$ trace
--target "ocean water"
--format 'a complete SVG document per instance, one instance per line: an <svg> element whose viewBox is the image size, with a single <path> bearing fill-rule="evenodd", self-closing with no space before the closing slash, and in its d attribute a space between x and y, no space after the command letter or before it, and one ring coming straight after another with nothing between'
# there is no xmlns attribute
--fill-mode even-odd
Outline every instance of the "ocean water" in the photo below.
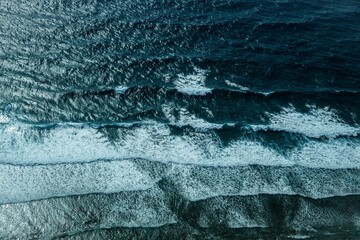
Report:
<svg viewBox="0 0 360 240"><path fill-rule="evenodd" d="M360 239L360 2L356 0L251 0L0 0L0 239L293 239Z"/></svg>

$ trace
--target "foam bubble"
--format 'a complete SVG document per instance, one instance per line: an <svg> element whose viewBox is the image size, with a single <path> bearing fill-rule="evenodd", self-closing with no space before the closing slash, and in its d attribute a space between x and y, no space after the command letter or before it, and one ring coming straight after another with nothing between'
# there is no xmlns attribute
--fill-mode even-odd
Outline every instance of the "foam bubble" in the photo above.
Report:
<svg viewBox="0 0 360 240"><path fill-rule="evenodd" d="M146 173L140 171L134 163L130 161L100 161L92 163L80 164L44 165L30 166L0 165L0 192L2 193L0 197L0 203L4 203L26 201L47 198L57 196L62 196L93 193L99 192L104 193L108 193L124 191L144 190L153 186L157 180Z"/></svg>
<svg viewBox="0 0 360 240"><path fill-rule="evenodd" d="M273 150L267 148L256 142L242 141L235 142L223 148L221 142L213 132L196 133L182 136L172 135L168 126L164 124L156 124L130 128L117 128L113 134L119 137L111 142L101 130L88 127L61 126L50 130L33 128L25 125L8 125L2 128L0 141L2 148L0 155L2 162L29 164L34 163L42 163L46 164L64 162L86 162L104 159L143 158L155 161L215 165L223 165L260 163L267 164L287 164L287 161Z"/></svg>
<svg viewBox="0 0 360 240"><path fill-rule="evenodd" d="M236 88L243 92L247 92L251 90L247 87L243 86L239 84L234 83L228 80L225 80L225 83L229 86Z"/></svg>
<svg viewBox="0 0 360 240"><path fill-rule="evenodd" d="M130 89L128 87L124 86L118 86L114 88L115 92L119 94L124 94L125 93L127 89Z"/></svg>
<svg viewBox="0 0 360 240"><path fill-rule="evenodd" d="M263 194L274 194L299 195L314 198L314 199L359 194L360 192L359 186L360 182L359 170L336 169L338 170L326 169L315 169L296 166L287 167L255 166L219 167L211 167L182 165L176 167L175 174L171 176L171 180L178 192L185 198L191 201L195 201L220 196L243 196Z"/></svg>
<svg viewBox="0 0 360 240"><path fill-rule="evenodd" d="M182 74L178 74L178 78L177 79L174 83L177 90L182 93L190 95L205 95L211 92L213 90L210 88L206 87L205 83L206 79L206 75L207 71L198 68L194 68L195 73L193 74L186 75Z"/></svg>
<svg viewBox="0 0 360 240"><path fill-rule="evenodd" d="M171 125L179 127L188 126L190 126L196 129L201 130L216 129L220 129L225 125L223 124L211 123L204 120L205 119L198 118L190 113L187 109L183 108L176 108L173 106L168 105L164 105L162 109L163 109L163 112L169 121ZM234 126L236 124L225 124L228 125Z"/></svg>
<svg viewBox="0 0 360 240"><path fill-rule="evenodd" d="M112 146L108 143L106 138L96 129L89 127L62 126L51 129L42 129L34 128L28 125L11 124L1 128L0 133L1 137L0 141L1 147L0 158L4 161L11 163L24 163L28 164L37 163L81 162L93 161L99 159L112 159L117 156L116 152Z"/></svg>
<svg viewBox="0 0 360 240"><path fill-rule="evenodd" d="M174 135L166 124L158 124L143 125L126 128L122 127L105 129L103 128L97 129L90 126L61 126L48 129L34 127L27 125L7 124L0 126L0 144L1 148L0 155L0 161L4 163L23 164L41 163L45 164L75 162L87 162L101 159L114 160L118 159L141 158L153 161L215 166L244 165L252 164L288 166L299 165L317 168L321 167L342 168L353 167L357 169L360 165L360 149L358 141L335 139L325 142L309 141L304 145L290 151L284 155L271 148L267 147L260 143L249 139L241 139L232 141L225 146L214 131L187 132L182 135Z"/></svg>
<svg viewBox="0 0 360 240"><path fill-rule="evenodd" d="M360 128L350 126L342 121L336 113L335 111L329 108L319 108L313 105L308 105L309 111L308 113L303 113L299 112L292 106L285 108L278 114L268 114L270 119L270 125L263 125L251 126L256 130L266 130L268 129L278 131L285 131L304 134L309 137L319 138L320 137L354 136L360 133Z"/></svg>
<svg viewBox="0 0 360 240"><path fill-rule="evenodd" d="M337 169L318 169L295 166L286 167L253 165L249 166L201 166L182 164L151 162L138 159L115 161L99 161L88 163L78 163L43 165L0 165L0 190L2 194L0 198L0 203L19 202L48 198L56 196L81 195L91 193L110 193L128 191L141 191L151 188L161 179L165 179L171 183L171 189L176 191L186 199L194 201L220 196L244 196L262 194L274 194L299 195L314 198L314 199L359 194L359 187L360 181L359 170Z"/></svg>
<svg viewBox="0 0 360 240"><path fill-rule="evenodd" d="M176 223L176 216L170 209L167 204L165 194L157 186L148 190L131 192L124 192L116 194L92 194L88 195L63 197L23 203L9 204L0 205L0 239L11 239L15 238L26 239L38 238L43 239L51 239L57 237L81 232L85 230L98 230L102 228L129 227L129 228L150 227L157 227Z"/></svg>
<svg viewBox="0 0 360 240"><path fill-rule="evenodd" d="M293 239L308 239L312 237L308 235L294 234L296 235L291 235L287 236L288 238Z"/></svg>
<svg viewBox="0 0 360 240"><path fill-rule="evenodd" d="M0 114L0 124L5 123L9 123L10 121L10 120L7 116Z"/></svg>
<svg viewBox="0 0 360 240"><path fill-rule="evenodd" d="M304 166L311 167L319 168L323 167L330 168L360 168L360 147L359 143L338 139L340 140L330 140L326 142L319 142L311 141L296 149L295 149L290 153L289 158L293 163Z"/></svg>

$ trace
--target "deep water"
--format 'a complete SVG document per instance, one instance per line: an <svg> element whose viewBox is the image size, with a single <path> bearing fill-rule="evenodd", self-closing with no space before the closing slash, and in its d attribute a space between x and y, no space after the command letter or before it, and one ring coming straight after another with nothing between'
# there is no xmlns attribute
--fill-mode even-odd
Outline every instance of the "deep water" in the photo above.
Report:
<svg viewBox="0 0 360 240"><path fill-rule="evenodd" d="M360 239L360 2L356 0L273 0L0 0L0 239L294 239L299 238L320 239Z"/></svg>

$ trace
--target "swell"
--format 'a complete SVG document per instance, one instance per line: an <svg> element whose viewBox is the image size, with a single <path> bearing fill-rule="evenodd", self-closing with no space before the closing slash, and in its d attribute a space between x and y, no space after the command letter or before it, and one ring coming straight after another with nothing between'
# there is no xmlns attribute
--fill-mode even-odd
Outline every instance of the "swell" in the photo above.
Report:
<svg viewBox="0 0 360 240"><path fill-rule="evenodd" d="M256 98L270 99L283 98L296 98L296 97L309 99L316 98L324 98L328 99L337 98L341 100L342 97L346 99L354 98L355 101L360 92L353 88L348 90L334 89L311 89L306 90L306 89L298 91L296 89L282 90L263 92L259 91L243 90L226 86L222 88L209 85L209 87L213 87L211 93L203 95L193 95L194 97L209 98L214 98L218 95L225 95L249 97ZM116 95L117 93L115 88L101 89L82 89L67 91L60 91L59 95L65 98L75 96L80 97L84 96L99 95ZM128 87L124 93L131 94L134 92L160 92L160 93L169 91L171 95L174 95L174 91L177 89L171 88L171 84L166 85L162 84L157 85L153 84L155 85L133 86ZM181 95L189 95L178 93Z"/></svg>
<svg viewBox="0 0 360 240"><path fill-rule="evenodd" d="M5 62L2 66L6 72L16 71L18 75L30 73L45 82L56 82L67 87L83 84L85 75L89 85L110 84L120 78L125 79L127 83L156 77L165 70L184 69L186 63L209 67L220 72L219 76L237 77L255 85L264 85L265 89L272 86L283 87L289 83L300 88L305 81L310 88L319 87L346 89L350 90L358 81L358 59L353 50L357 40L343 41L356 35L359 30L355 20L358 16L356 5L350 0L348 9L341 4L338 8L330 7L322 11L320 5L307 3L301 5L291 2L273 4L269 2L246 3L237 1L217 2L210 6L203 2L195 5L193 1L177 1L187 7L165 3L135 3L112 1L103 4L99 2L75 3L59 3L57 7L45 6L40 3L28 5L21 0L19 5L6 1L19 14L10 14L2 19L8 34L1 37L7 42L15 42L2 50ZM28 19L35 14L27 9L38 9L38 25ZM285 13L273 18L273 11L281 11ZM266 34L270 27L274 33L270 37ZM11 29L23 29L12 34ZM343 24L350 27L339 29ZM81 21L76 21L80 14ZM140 50L146 54L138 54ZM315 41L321 38L325 41ZM221 14L223 10L228 14ZM322 3L326 6L330 3Z"/></svg>
<svg viewBox="0 0 360 240"><path fill-rule="evenodd" d="M238 52L237 56L207 56L196 54L189 55L180 53L170 57L168 53L150 54L144 57L128 54L123 57L111 50L114 56L104 53L103 57L99 58L100 53L96 53L95 60L91 56L78 59L79 52L74 52L75 56L68 56L69 59L63 59L57 56L48 55L29 58L25 55L23 60L8 58L4 59L2 70L7 73L6 78L1 79L5 88L15 88L10 84L16 81L17 88L33 87L40 90L62 93L76 90L83 91L99 88L108 89L121 85L132 87L140 86L147 86L160 87L164 85L170 88L179 74L187 75L194 72L194 66L207 71L206 81L210 88L228 89L230 88L224 83L229 80L249 88L249 92L268 94L275 92L340 92L359 92L357 68L359 64L355 60L349 61L347 56L351 53L334 54L327 60L323 57L319 59L313 59L322 63L303 62L299 59L289 60L289 53L277 54L276 60L272 61L274 66L260 64L259 59L255 60L246 55L248 51L242 53L235 49L233 52ZM262 55L264 50L259 49L260 53L254 53L249 55ZM312 59L309 55L301 59ZM343 69L339 69L339 65L346 69L346 74ZM87 52L92 52L92 50L83 49ZM39 65L35 70L33 65ZM238 54L246 56L240 58ZM295 49L301 47L294 45ZM331 79L338 79L332 82ZM94 47L98 49L99 45ZM229 89L239 90L234 88Z"/></svg>
<svg viewBox="0 0 360 240"><path fill-rule="evenodd" d="M4 97L2 105L5 112L11 112L18 120L30 123L63 122L121 122L146 120L167 121L162 110L163 106L174 106L174 108L186 108L192 113L209 122L220 122L239 123L244 125L257 124L265 124L269 118L268 113L280 113L283 109L292 106L298 111L306 114L309 110L309 104L321 109L328 108L335 111L338 116L351 126L359 124L360 109L355 106L360 105L358 92L320 92L310 93L288 92L278 92L266 95L249 92L245 93L234 91L215 89L204 95L190 95L181 93L174 89L144 86L125 89L123 93L118 93L113 89L82 91L74 91L63 94L38 94L36 100L31 96L26 97L22 91L19 95L15 91L8 97L11 102ZM29 92L32 96L34 92Z"/></svg>

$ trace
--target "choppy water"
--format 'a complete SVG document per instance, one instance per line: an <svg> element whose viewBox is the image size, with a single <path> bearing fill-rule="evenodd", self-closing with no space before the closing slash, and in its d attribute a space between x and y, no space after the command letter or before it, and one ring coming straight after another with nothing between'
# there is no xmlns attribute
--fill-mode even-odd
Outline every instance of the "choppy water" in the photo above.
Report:
<svg viewBox="0 0 360 240"><path fill-rule="evenodd" d="M260 0L130 0L0 0L0 239L170 239L228 239L289 238L358 239L360 233L360 2L355 0L280 1Z"/></svg>

